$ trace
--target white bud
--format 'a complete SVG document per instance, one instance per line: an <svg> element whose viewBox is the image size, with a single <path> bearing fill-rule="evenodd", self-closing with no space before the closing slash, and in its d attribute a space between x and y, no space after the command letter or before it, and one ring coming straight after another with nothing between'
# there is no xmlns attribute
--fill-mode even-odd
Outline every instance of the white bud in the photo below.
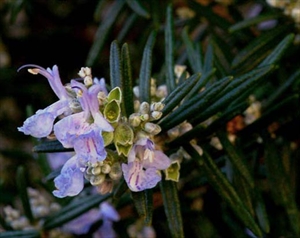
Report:
<svg viewBox="0 0 300 238"><path fill-rule="evenodd" d="M168 94L166 85L162 85L158 87L156 91L156 96L159 98L165 98Z"/></svg>
<svg viewBox="0 0 300 238"><path fill-rule="evenodd" d="M102 167L98 166L93 168L92 169L91 171L93 175L99 175L101 172L101 168Z"/></svg>
<svg viewBox="0 0 300 238"><path fill-rule="evenodd" d="M131 126L136 127L140 125L141 121L140 117L138 113L133 113L135 114L131 114L129 117L129 122Z"/></svg>
<svg viewBox="0 0 300 238"><path fill-rule="evenodd" d="M154 135L158 134L161 130L161 129L159 125L152 123L148 122L144 124L144 130L149 133Z"/></svg>
<svg viewBox="0 0 300 238"><path fill-rule="evenodd" d="M151 107L151 111L162 111L162 109L163 109L165 105L161 102L155 102L157 103L152 103L150 109Z"/></svg>
<svg viewBox="0 0 300 238"><path fill-rule="evenodd" d="M122 174L122 171L120 163L114 163L111 167L111 171L109 173L109 177L114 180L116 180L120 178L121 178Z"/></svg>
<svg viewBox="0 0 300 238"><path fill-rule="evenodd" d="M300 7L299 5L294 7L293 7L291 11L291 16L295 21L296 23L300 23Z"/></svg>
<svg viewBox="0 0 300 238"><path fill-rule="evenodd" d="M190 123L186 122L185 122L181 124L180 127L180 135L181 135L187 132L192 129L193 129L193 127Z"/></svg>
<svg viewBox="0 0 300 238"><path fill-rule="evenodd" d="M137 97L138 99L139 95L139 88L140 87L136 86L134 87L133 88L133 92L136 98Z"/></svg>
<svg viewBox="0 0 300 238"><path fill-rule="evenodd" d="M142 114L141 116L140 114L140 119L143 121L148 121L149 119L149 114Z"/></svg>
<svg viewBox="0 0 300 238"><path fill-rule="evenodd" d="M95 186L100 184L104 182L105 181L105 177L107 177L103 174L102 174L95 176L91 176L90 180L89 180L92 185Z"/></svg>
<svg viewBox="0 0 300 238"><path fill-rule="evenodd" d="M157 120L161 118L162 114L162 112L158 111L153 111L151 114L151 118L155 120Z"/></svg>
<svg viewBox="0 0 300 238"><path fill-rule="evenodd" d="M142 102L140 106L140 110L139 110L141 114L148 114L150 110L150 106L149 103L146 102Z"/></svg>
<svg viewBox="0 0 300 238"><path fill-rule="evenodd" d="M82 67L79 72L78 75L82 78L86 77L87 76L91 76L91 68L87 67Z"/></svg>
<svg viewBox="0 0 300 238"><path fill-rule="evenodd" d="M111 166L108 164L103 164L101 168L102 173L107 174L111 171Z"/></svg>
<svg viewBox="0 0 300 238"><path fill-rule="evenodd" d="M167 133L171 140L172 140L178 137L179 135L179 128L177 127L175 127L167 131Z"/></svg>
<svg viewBox="0 0 300 238"><path fill-rule="evenodd" d="M85 78L84 76L84 84L87 86L91 86L93 84L93 80L90 76L86 76Z"/></svg>

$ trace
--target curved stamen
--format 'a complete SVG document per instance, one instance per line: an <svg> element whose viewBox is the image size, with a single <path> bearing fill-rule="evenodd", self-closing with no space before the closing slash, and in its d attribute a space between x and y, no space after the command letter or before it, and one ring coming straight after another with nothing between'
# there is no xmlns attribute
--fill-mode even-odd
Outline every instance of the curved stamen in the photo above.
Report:
<svg viewBox="0 0 300 238"><path fill-rule="evenodd" d="M18 72L24 68L31 67L33 68L28 69L28 72L35 75L40 74L47 78L50 85L55 94L61 99L65 99L68 97L67 94L67 93L62 83L59 75L58 68L55 64L52 69L52 70L49 68L46 69L40 66L33 64L27 64L22 66L17 70Z"/></svg>

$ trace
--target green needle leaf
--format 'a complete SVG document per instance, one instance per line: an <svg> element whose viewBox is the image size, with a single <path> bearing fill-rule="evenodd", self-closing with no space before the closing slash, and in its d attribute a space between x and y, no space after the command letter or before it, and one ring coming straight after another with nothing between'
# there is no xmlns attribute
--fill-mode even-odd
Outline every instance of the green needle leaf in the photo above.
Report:
<svg viewBox="0 0 300 238"><path fill-rule="evenodd" d="M219 194L224 201L228 204L238 217L253 233L259 237L262 237L262 233L259 227L250 213L247 209L245 205L240 198L233 187L209 155L204 151L203 156L199 155L199 153L189 144L187 144L183 147L199 165L204 168L207 177L209 182Z"/></svg>
<svg viewBox="0 0 300 238"><path fill-rule="evenodd" d="M122 47L121 52L122 69L123 77L122 76L123 82L122 81L123 89L123 102L125 109L125 115L129 116L130 115L135 112L134 111L134 105L133 86L131 63L130 57L128 44L125 43Z"/></svg>
<svg viewBox="0 0 300 238"><path fill-rule="evenodd" d="M246 163L246 161L242 153L229 141L227 133L223 131L221 131L217 134L224 149L226 151L231 162L235 167L251 188L253 189L255 185L254 180L250 172Z"/></svg>
<svg viewBox="0 0 300 238"><path fill-rule="evenodd" d="M271 14L259 15L256 17L250 18L243 21L239 21L239 22L235 24L230 27L229 28L229 32L232 33L249 27L263 22L265 21L272 20L279 18L281 15L282 14L273 13Z"/></svg>
<svg viewBox="0 0 300 238"><path fill-rule="evenodd" d="M123 88L122 85L123 80L122 79L122 73L121 62L120 51L119 46L117 41L116 40L111 43L110 52L110 78L111 86L112 88L119 87L122 89Z"/></svg>
<svg viewBox="0 0 300 238"><path fill-rule="evenodd" d="M140 217L144 219L144 225L149 226L150 226L152 222L153 206L153 193L152 189L148 189L140 192L133 192L131 193L135 206Z"/></svg>
<svg viewBox="0 0 300 238"><path fill-rule="evenodd" d="M25 173L25 170L23 166L19 166L17 170L16 181L19 194L26 217L28 218L31 223L32 221L33 223L34 219L31 208L28 194L27 189L27 181Z"/></svg>
<svg viewBox="0 0 300 238"><path fill-rule="evenodd" d="M9 231L1 232L0 234L0 238L39 238L41 237L39 233L39 231L33 230L26 230L22 231Z"/></svg>
<svg viewBox="0 0 300 238"><path fill-rule="evenodd" d="M182 38L184 43L186 47L186 49L188 60L193 72L195 73L200 72L202 72L202 53L200 45L200 43L197 44L193 43L188 34L188 29L189 28L185 27L182 32Z"/></svg>
<svg viewBox="0 0 300 238"><path fill-rule="evenodd" d="M150 15L146 8L145 8L141 2L142 1L136 0L126 0L127 3L130 8L137 14L143 17L148 19L149 17L150 19Z"/></svg>
<svg viewBox="0 0 300 238"><path fill-rule="evenodd" d="M232 108L227 109L225 112L216 119L207 127L205 127L201 124L200 124L196 126L191 130L185 133L170 143L170 147L172 147L186 142L191 140L195 137L197 136L198 141L204 140L205 139L217 131L223 126L230 120L236 116L244 112L249 105L246 101Z"/></svg>
<svg viewBox="0 0 300 238"><path fill-rule="evenodd" d="M72 202L61 209L60 211L45 219L43 226L44 230L49 230L54 228L59 227L71 220L81 215L89 210L94 207L96 207L102 202L108 199L111 195L112 194L103 195L97 194L94 194L84 197Z"/></svg>
<svg viewBox="0 0 300 238"><path fill-rule="evenodd" d="M180 207L180 202L178 196L177 186L177 182L172 181L162 180L160 183L160 187L163 199L165 212L169 226L170 231L171 233L171 237L176 238L183 238L184 236L182 219Z"/></svg>
<svg viewBox="0 0 300 238"><path fill-rule="evenodd" d="M72 148L64 148L62 144L57 140L47 140L45 141L44 141L40 144L33 147L33 152L42 153L60 152L74 151L74 149Z"/></svg>
<svg viewBox="0 0 300 238"><path fill-rule="evenodd" d="M149 102L150 104L150 89L151 81L152 61L152 52L155 41L156 35L156 31L152 31L152 32L149 36L145 47L143 52L143 56L140 70L139 79L139 85L140 101L143 102Z"/></svg>
<svg viewBox="0 0 300 238"><path fill-rule="evenodd" d="M172 91L163 102L165 105L165 106L162 112L164 116L165 115L166 115L171 111L177 106L179 105L179 104L186 95L190 92L197 82L200 79L201 75L200 73L193 75L187 79L181 84L176 87L175 90Z"/></svg>
<svg viewBox="0 0 300 238"><path fill-rule="evenodd" d="M232 65L232 69L237 71L240 72L245 72L248 68L249 70L249 66L253 67L257 65L268 53L268 51L278 43L278 37L283 34L287 31L287 26L280 26L282 27L277 27L264 33L259 37L254 40L249 44L242 50L236 56L233 60Z"/></svg>
<svg viewBox="0 0 300 238"><path fill-rule="evenodd" d="M221 80L217 82L210 87L206 90L189 100L184 102L183 104L171 113L165 118L160 122L160 126L165 130L171 129L173 127L186 120L188 120L193 117L194 117L196 111L200 112L206 108L207 106L211 104L211 100L217 97L217 96L232 79L232 77L226 77Z"/></svg>
<svg viewBox="0 0 300 238"><path fill-rule="evenodd" d="M272 65L270 65L250 72L247 77L249 77L246 81L242 83L235 88L231 90L230 89L234 86L232 85L236 85L236 81L240 81L238 80L233 80L232 83L227 86L221 94L219 99L213 103L204 111L193 118L192 121L194 123L199 123L207 119L211 116L212 116L216 113L223 107L227 107L230 103L231 102L242 94L245 98L246 95L243 94L246 91L246 89L249 95L251 93L250 89L255 87L259 83L262 78L272 71L275 67ZM226 94L223 94L225 90Z"/></svg>
<svg viewBox="0 0 300 238"><path fill-rule="evenodd" d="M277 196L275 200L283 206L285 210L289 220L289 222L295 236L295 237L299 237L300 233L299 227L300 221L298 208L295 199L295 195L292 190L289 177L286 171L285 171L282 159L274 141L272 141L266 133L263 136L265 144L265 161L267 173L267 177L270 184L270 189L272 190L273 196Z"/></svg>
<svg viewBox="0 0 300 238"><path fill-rule="evenodd" d="M86 66L92 67L99 56L100 53L104 45L109 32L113 24L116 20L117 17L121 11L125 3L125 1L116 1L110 8L106 18L104 18L103 22L102 20L98 28L96 33L94 42L88 54L86 62Z"/></svg>
<svg viewBox="0 0 300 238"><path fill-rule="evenodd" d="M165 52L166 72L166 83L168 91L168 92L172 92L176 86L175 80L174 65L174 22L173 17L172 6L171 4L167 7L167 11L166 16L167 14L165 33Z"/></svg>
<svg viewBox="0 0 300 238"><path fill-rule="evenodd" d="M294 38L294 34L290 34L286 36L277 46L263 61L259 66L269 65L272 64L276 64L285 52L289 46L293 43Z"/></svg>

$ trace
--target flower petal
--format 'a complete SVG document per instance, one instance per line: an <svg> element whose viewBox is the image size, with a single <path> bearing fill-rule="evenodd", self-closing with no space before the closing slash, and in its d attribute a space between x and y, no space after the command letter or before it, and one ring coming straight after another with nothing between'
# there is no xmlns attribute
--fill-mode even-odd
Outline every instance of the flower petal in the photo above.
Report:
<svg viewBox="0 0 300 238"><path fill-rule="evenodd" d="M18 127L18 130L22 132L26 135L30 135L37 138L40 138L48 136L51 132L52 131L53 123L56 117L45 109L44 110L40 110L38 111L32 116L26 119L22 127Z"/></svg>
<svg viewBox="0 0 300 238"><path fill-rule="evenodd" d="M122 164L122 168L124 175L125 180L130 190L136 192L155 187L157 183L161 180L161 176L157 171L155 168L149 168L145 170L143 168L142 162L136 161L128 164Z"/></svg>
<svg viewBox="0 0 300 238"><path fill-rule="evenodd" d="M84 186L84 179L83 174L81 171L76 162L77 158L78 157L74 156L70 159L69 159L63 167L59 176L54 179L55 187L58 189L53 191L54 196L61 198L68 196L74 196L79 194L82 190Z"/></svg>
<svg viewBox="0 0 300 238"><path fill-rule="evenodd" d="M90 124L86 123L85 116L84 112L80 112L66 117L57 122L54 126L54 132L56 136L56 137L62 144L65 148L72 148L74 143L74 139L75 139L81 134L83 134L91 130L90 128Z"/></svg>
<svg viewBox="0 0 300 238"><path fill-rule="evenodd" d="M93 130L88 133L83 134L79 135L75 140L74 138L74 149L78 157L81 161L81 163L85 164L86 162L90 162L94 164L98 161L103 161L106 157L107 153L104 147L104 142L100 130Z"/></svg>
<svg viewBox="0 0 300 238"><path fill-rule="evenodd" d="M156 168L158 170L164 170L168 168L171 164L171 161L168 156L166 156L163 152L156 150L154 152L154 157L152 162L148 159L144 160L143 163L143 167L146 168Z"/></svg>

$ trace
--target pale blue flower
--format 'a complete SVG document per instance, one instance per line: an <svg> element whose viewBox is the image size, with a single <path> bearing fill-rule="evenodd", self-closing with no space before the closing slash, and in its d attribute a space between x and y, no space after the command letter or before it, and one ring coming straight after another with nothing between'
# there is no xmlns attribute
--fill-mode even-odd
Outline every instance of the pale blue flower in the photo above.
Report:
<svg viewBox="0 0 300 238"><path fill-rule="evenodd" d="M93 81L94 81L94 84L96 84L100 85L100 91L101 91L106 95L108 95L108 92L106 86L105 79L103 78L102 77L99 81L99 79L95 77Z"/></svg>
<svg viewBox="0 0 300 238"><path fill-rule="evenodd" d="M99 212L101 216L103 222L100 228L93 234L93 238L112 238L117 237L117 235L113 228L113 222L119 221L120 217L116 210L115 209L111 204L107 202L104 202L100 204L100 210Z"/></svg>
<svg viewBox="0 0 300 238"><path fill-rule="evenodd" d="M72 80L71 85L75 90L79 90L78 94L81 95L77 98L80 102L83 111L69 116L64 118L57 122L54 126L54 132L57 139L61 142L64 147L68 148L72 148L74 145L74 140L80 135L88 133L93 130L97 130L100 135L102 131L113 131L113 128L107 121L99 110L99 103L97 98L97 94L101 88L100 85L94 85L87 89L82 83Z"/></svg>
<svg viewBox="0 0 300 238"><path fill-rule="evenodd" d="M99 214L99 209L95 208L93 209L92 209L87 212L83 213L83 214L67 223L63 226L63 230L66 232L71 233L77 235L83 235L88 233L92 225L99 220L100 220L101 216L100 212Z"/></svg>
<svg viewBox="0 0 300 238"><path fill-rule="evenodd" d="M75 80L71 80L71 84L72 88L76 91L77 90L79 95L82 94L78 98L82 107L82 108L86 114L85 113L86 119L87 120L91 120L92 118L94 124L102 130L105 131L113 131L113 128L109 123L103 116L99 109L99 102L97 97L98 93L102 90L104 90L103 85L99 84L95 84L88 88L88 89L81 83Z"/></svg>
<svg viewBox="0 0 300 238"><path fill-rule="evenodd" d="M62 83L59 75L58 68L55 64L52 69L49 68L45 69L39 66L30 64L22 66L19 70L25 67L33 67L33 69L29 69L29 72L33 74L40 74L46 77L51 87L56 95L58 96L59 100L46 108L42 110L38 110L34 115L30 117L24 122L23 126L17 129L27 135L30 135L37 138L47 137L52 131L54 121L58 116L63 114L68 115L72 112L69 106L69 98L65 89Z"/></svg>
<svg viewBox="0 0 300 238"><path fill-rule="evenodd" d="M154 149L154 144L149 138L143 138L137 141L129 153L128 158L128 164L122 164L122 168L125 180L130 190L136 192L155 187L157 183L161 180L160 170L164 170L168 168L171 164L171 160L162 152Z"/></svg>
<svg viewBox="0 0 300 238"><path fill-rule="evenodd" d="M103 222L99 229L93 233L93 238L112 238L117 237L115 232L113 229L113 222L117 221L121 218L114 207L107 202L100 203L99 209L92 209L76 218L69 222L63 226L63 230L77 235L83 235L87 234L94 223L101 219Z"/></svg>
<svg viewBox="0 0 300 238"><path fill-rule="evenodd" d="M57 197L62 198L68 196L75 196L79 194L82 190L84 186L84 178L83 173L81 170L80 166L78 165L77 156L75 155L65 163L63 167L59 176L54 179L56 190L53 191L53 194Z"/></svg>
<svg viewBox="0 0 300 238"><path fill-rule="evenodd" d="M97 130L92 130L88 133L82 134L77 137L74 141L74 149L81 164L85 165L88 162L94 164L99 161L103 161L106 157L107 153L104 146L104 142L101 133L101 131L96 129Z"/></svg>

